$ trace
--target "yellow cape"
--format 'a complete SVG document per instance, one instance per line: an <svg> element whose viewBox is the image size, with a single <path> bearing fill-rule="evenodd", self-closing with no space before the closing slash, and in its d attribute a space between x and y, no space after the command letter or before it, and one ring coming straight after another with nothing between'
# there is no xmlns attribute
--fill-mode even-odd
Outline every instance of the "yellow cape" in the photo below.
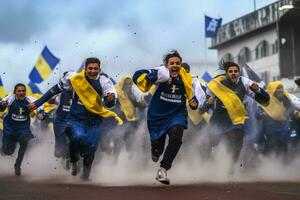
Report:
<svg viewBox="0 0 300 200"><path fill-rule="evenodd" d="M236 94L230 89L221 83L221 81L225 79L226 77L222 75L213 79L208 83L208 87L215 95L215 96L219 98L225 107L231 120L234 125L243 124L245 123L245 121L248 117L248 113L245 108L245 107L242 102Z"/></svg>
<svg viewBox="0 0 300 200"><path fill-rule="evenodd" d="M105 108L102 104L102 100L101 98L91 85L90 85L86 79L85 74L85 70L83 70L79 73L78 73L71 77L70 81L74 90L85 107L88 111L96 114L102 117L106 118L110 117L114 117L118 124L122 126L123 122L119 116L115 113Z"/></svg>
<svg viewBox="0 0 300 200"><path fill-rule="evenodd" d="M274 95L275 92L278 86L283 86L282 82L280 81L276 81L274 82L270 82L267 86L266 90L270 95L270 102L268 106L266 107L262 107L264 110L272 119L277 120L283 121L286 120L286 115L285 117L286 110L284 106ZM284 91L284 95L288 98L288 92L286 91Z"/></svg>
<svg viewBox="0 0 300 200"><path fill-rule="evenodd" d="M185 89L186 93L186 96L188 101L192 99L193 95L192 86L192 76L189 72L188 74L183 67L181 67L179 73L180 77L181 77L184 84ZM145 73L144 72L137 80L137 87L143 92L148 92L153 85L153 83L149 83L146 78L147 74Z"/></svg>
<svg viewBox="0 0 300 200"><path fill-rule="evenodd" d="M128 121L133 122L138 121L138 119L136 117L136 110L133 104L127 95L123 90L123 88L125 80L129 79L132 81L131 77L130 76L126 76L122 78L115 86L116 91L118 96L118 99L120 103L122 111L123 112L125 116Z"/></svg>

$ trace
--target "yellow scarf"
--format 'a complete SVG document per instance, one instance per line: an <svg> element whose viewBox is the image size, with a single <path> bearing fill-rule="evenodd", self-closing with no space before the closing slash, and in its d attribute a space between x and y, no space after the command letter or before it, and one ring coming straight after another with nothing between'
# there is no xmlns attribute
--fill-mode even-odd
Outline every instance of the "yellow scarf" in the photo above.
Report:
<svg viewBox="0 0 300 200"><path fill-rule="evenodd" d="M148 82L146 78L147 74L145 73L144 73L138 77L137 82L136 84L139 89L143 92L144 92L144 93L149 91L153 84Z"/></svg>
<svg viewBox="0 0 300 200"><path fill-rule="evenodd" d="M5 111L1 112L0 113L0 130L3 130L3 119L2 118L5 113Z"/></svg>
<svg viewBox="0 0 300 200"><path fill-rule="evenodd" d="M192 99L193 97L192 79L192 77L191 73L187 73L185 69L182 67L181 66L179 73L179 74L181 77L184 84L185 89L186 93L186 97L188 101Z"/></svg>
<svg viewBox="0 0 300 200"><path fill-rule="evenodd" d="M219 76L211 80L208 84L208 88L221 100L227 111L231 120L234 125L243 124L244 124L246 119L248 118L248 114L245 108L245 107L237 95L230 89L220 82L226 78L225 76Z"/></svg>
<svg viewBox="0 0 300 200"><path fill-rule="evenodd" d="M277 120L283 121L286 120L286 115L285 117L286 110L284 106L274 95L275 92L278 86L283 86L282 82L280 81L276 81L274 82L270 82L267 87L266 89L267 91L270 95L270 102L268 106L266 107L262 107L264 110L272 119ZM284 91L284 94L287 98L288 96L288 95L287 91Z"/></svg>
<svg viewBox="0 0 300 200"><path fill-rule="evenodd" d="M191 100L193 96L192 85L192 76L189 72L188 74L182 66L179 71L179 74L183 81L186 93L186 96L188 100ZM147 74L145 73L144 72L137 80L137 87L143 92L148 92L152 86L154 84L149 83L146 78Z"/></svg>
<svg viewBox="0 0 300 200"><path fill-rule="evenodd" d="M133 122L138 121L137 117L136 119L136 114L135 112L136 110L133 104L127 95L123 90L123 88L125 80L129 79L132 80L130 76L125 76L121 81L117 83L115 87L118 97L118 99L120 103L122 111L123 112L125 116L128 121Z"/></svg>
<svg viewBox="0 0 300 200"><path fill-rule="evenodd" d="M87 110L100 116L106 118L110 117L114 117L118 124L122 126L123 122L119 116L115 113L105 108L102 104L102 100L101 98L91 85L90 85L86 79L85 74L85 70L82 70L81 72L72 76L70 80L73 88L81 101Z"/></svg>

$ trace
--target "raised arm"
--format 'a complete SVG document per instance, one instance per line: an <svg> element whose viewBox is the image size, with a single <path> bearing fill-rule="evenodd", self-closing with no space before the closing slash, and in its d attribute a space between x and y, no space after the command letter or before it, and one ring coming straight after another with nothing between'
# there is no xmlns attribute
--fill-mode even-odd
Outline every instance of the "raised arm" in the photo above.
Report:
<svg viewBox="0 0 300 200"><path fill-rule="evenodd" d="M59 83L55 85L50 89L40 98L34 102L30 103L28 106L29 109L32 110L33 110L39 107L46 102L55 95L61 93L63 90L72 89L72 87L70 81L71 76L75 74L74 72L69 72L62 78L61 78Z"/></svg>
<svg viewBox="0 0 300 200"><path fill-rule="evenodd" d="M153 84L160 83L168 81L170 77L169 71L165 66L161 66L154 69L144 70L146 69L136 71L133 76L133 81L142 92L146 92L149 91L149 90Z"/></svg>
<svg viewBox="0 0 300 200"><path fill-rule="evenodd" d="M103 94L104 105L109 108L113 107L114 106L116 101L117 95L113 82L110 79L103 75L101 75L99 80L102 88Z"/></svg>
<svg viewBox="0 0 300 200"><path fill-rule="evenodd" d="M263 89L259 87L259 85L255 82L245 77L242 77L242 81L246 89L247 95L253 98L260 104L264 106L267 106L269 104L270 98L269 94Z"/></svg>

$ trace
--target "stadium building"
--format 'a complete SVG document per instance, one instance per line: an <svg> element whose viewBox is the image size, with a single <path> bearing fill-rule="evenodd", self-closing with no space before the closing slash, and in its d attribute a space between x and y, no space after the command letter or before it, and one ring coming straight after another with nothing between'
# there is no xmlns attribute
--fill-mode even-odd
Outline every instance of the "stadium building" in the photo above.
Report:
<svg viewBox="0 0 300 200"><path fill-rule="evenodd" d="M221 26L215 38L212 37L210 49L217 49L218 60L231 61L237 62L241 65L246 64L252 68L266 83L284 78L292 79L296 76L300 76L300 4L299 0L281 0L264 7L234 20Z"/></svg>

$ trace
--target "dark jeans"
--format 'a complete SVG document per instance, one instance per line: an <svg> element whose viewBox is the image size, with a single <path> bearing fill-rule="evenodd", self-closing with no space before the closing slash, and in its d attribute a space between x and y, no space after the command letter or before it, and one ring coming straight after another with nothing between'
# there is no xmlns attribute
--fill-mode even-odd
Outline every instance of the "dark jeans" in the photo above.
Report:
<svg viewBox="0 0 300 200"><path fill-rule="evenodd" d="M243 144L244 135L244 131L240 129L234 129L224 134L224 137L226 141L229 152L232 156L232 159L235 164L238 161Z"/></svg>
<svg viewBox="0 0 300 200"><path fill-rule="evenodd" d="M16 147L16 143L19 143L20 147L18 153L17 160L16 158L15 166L20 167L24 157L28 144L29 140L33 138L34 137L31 133L27 133L23 134L19 137L18 138L17 134L13 134L11 133L12 134L7 134L3 135L2 142L3 143L2 150L5 155L12 155L14 152Z"/></svg>
<svg viewBox="0 0 300 200"><path fill-rule="evenodd" d="M160 163L160 167L162 167L168 170L171 168L173 160L174 160L181 146L182 142L183 133L184 127L180 125L173 125L167 132L167 133L162 136L158 140L154 141L151 141L151 150L153 155L158 157L164 152L163 158L161 162ZM166 136L167 134L169 137L169 142L166 148L165 153L164 151Z"/></svg>
<svg viewBox="0 0 300 200"><path fill-rule="evenodd" d="M208 144L205 149L204 155L206 159L210 158L212 151L212 147L214 147L218 146L220 142L224 142L231 157L233 162L235 163L238 161L243 144L244 136L244 130L242 129L232 129L228 131L223 133L213 131L213 130L209 132L208 137Z"/></svg>

